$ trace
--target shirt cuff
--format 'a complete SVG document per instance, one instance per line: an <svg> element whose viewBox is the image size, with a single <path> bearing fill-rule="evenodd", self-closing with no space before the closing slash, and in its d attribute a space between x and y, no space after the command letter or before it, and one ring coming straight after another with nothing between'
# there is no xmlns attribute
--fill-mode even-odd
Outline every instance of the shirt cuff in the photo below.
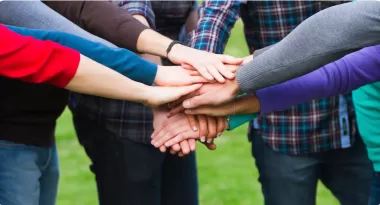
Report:
<svg viewBox="0 0 380 205"><path fill-rule="evenodd" d="M265 89L261 89L256 92L256 95L260 102L260 108L261 106L260 113L258 113L262 116L266 114L266 113L273 112L275 108L277 103L281 103L280 102L276 102L276 99L274 99L275 97L268 92L267 93Z"/></svg>
<svg viewBox="0 0 380 205"><path fill-rule="evenodd" d="M129 79L130 78L135 81L140 82L147 85L152 85L154 82L157 72L158 67L157 64L153 63L142 58L139 58L136 63L133 75L129 75Z"/></svg>

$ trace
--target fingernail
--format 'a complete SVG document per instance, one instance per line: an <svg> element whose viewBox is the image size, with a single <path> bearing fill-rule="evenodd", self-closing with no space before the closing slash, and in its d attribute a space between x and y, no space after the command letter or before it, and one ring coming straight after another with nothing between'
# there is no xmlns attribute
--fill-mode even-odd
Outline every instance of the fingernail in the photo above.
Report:
<svg viewBox="0 0 380 205"><path fill-rule="evenodd" d="M211 143L212 141L212 139L207 139L207 143Z"/></svg>
<svg viewBox="0 0 380 205"><path fill-rule="evenodd" d="M191 101L187 100L185 101L184 102L184 107L187 108L190 106L190 102Z"/></svg>
<svg viewBox="0 0 380 205"><path fill-rule="evenodd" d="M187 114L190 114L191 112L191 110L185 110L186 115Z"/></svg>
<svg viewBox="0 0 380 205"><path fill-rule="evenodd" d="M197 131L197 127L195 125L193 128L194 131Z"/></svg>
<svg viewBox="0 0 380 205"><path fill-rule="evenodd" d="M200 139L201 142L205 142L205 136L202 136Z"/></svg>

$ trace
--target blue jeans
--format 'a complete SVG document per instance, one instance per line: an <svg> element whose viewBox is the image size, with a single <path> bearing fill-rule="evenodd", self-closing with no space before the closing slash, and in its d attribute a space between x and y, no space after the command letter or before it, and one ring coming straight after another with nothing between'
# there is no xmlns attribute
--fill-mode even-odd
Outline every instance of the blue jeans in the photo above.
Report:
<svg viewBox="0 0 380 205"><path fill-rule="evenodd" d="M375 172L372 178L371 185L370 197L368 205L379 205L380 203L380 175L379 173L375 174Z"/></svg>
<svg viewBox="0 0 380 205"><path fill-rule="evenodd" d="M59 167L56 147L46 148L24 145L0 140L0 205L54 205L56 200L59 176Z"/></svg>
<svg viewBox="0 0 380 205"><path fill-rule="evenodd" d="M264 197L265 205L316 205L316 190L319 179L332 193L339 201L341 205L367 205L369 196L370 184L373 171L371 162L369 161L365 147L360 137L356 137L355 142L351 148L334 150L326 152L320 153L301 155L289 155L275 151L265 144L260 136L252 137L252 153L256 160L256 165L259 171L259 180L262 185L262 190Z"/></svg>

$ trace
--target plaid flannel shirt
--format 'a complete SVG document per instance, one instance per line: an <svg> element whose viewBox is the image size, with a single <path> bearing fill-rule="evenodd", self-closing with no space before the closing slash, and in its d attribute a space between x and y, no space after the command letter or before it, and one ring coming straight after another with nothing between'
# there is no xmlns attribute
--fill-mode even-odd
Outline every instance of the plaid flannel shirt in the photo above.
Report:
<svg viewBox="0 0 380 205"><path fill-rule="evenodd" d="M150 144L153 131L153 115L151 109L141 104L133 102L117 100L114 100L98 97L72 93L69 100L69 105L73 113L74 117L88 119L97 122L97 126L103 126L117 137L120 138L125 138L136 142ZM162 21L161 17L166 15L167 18L174 17L173 21L177 21L177 25L181 25L185 24L188 13L193 7L193 2L186 2L170 5L164 2L136 1L118 1L114 3L126 9L128 13L142 15L146 18L153 28L157 27L156 23ZM174 32L171 36L175 36L177 40L179 33L175 30L170 30Z"/></svg>
<svg viewBox="0 0 380 205"><path fill-rule="evenodd" d="M251 53L255 50L277 43L295 28L299 24L307 18L321 10L345 2L331 1L217 1L205 1L200 8L200 21L199 28L191 33L190 38L190 46L199 49L218 53L222 53L231 30L236 20L241 16L244 23L244 30L247 42ZM295 154L300 154L320 152L332 149L346 148L351 146L356 132L356 128L354 108L352 102L351 94L341 96L337 96L318 100L314 100L309 103L301 104L282 112L274 112L258 118L249 124L249 137L259 136L263 137L264 141L273 149L284 153Z"/></svg>

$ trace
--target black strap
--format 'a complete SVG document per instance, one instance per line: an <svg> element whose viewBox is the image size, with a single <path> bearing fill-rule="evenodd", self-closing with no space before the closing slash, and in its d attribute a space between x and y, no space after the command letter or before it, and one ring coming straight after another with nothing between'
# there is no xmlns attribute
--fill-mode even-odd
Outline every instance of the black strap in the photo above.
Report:
<svg viewBox="0 0 380 205"><path fill-rule="evenodd" d="M178 41L172 41L169 45L166 51L167 55L168 58L168 55L172 48L175 44L181 44L182 46L182 43Z"/></svg>

